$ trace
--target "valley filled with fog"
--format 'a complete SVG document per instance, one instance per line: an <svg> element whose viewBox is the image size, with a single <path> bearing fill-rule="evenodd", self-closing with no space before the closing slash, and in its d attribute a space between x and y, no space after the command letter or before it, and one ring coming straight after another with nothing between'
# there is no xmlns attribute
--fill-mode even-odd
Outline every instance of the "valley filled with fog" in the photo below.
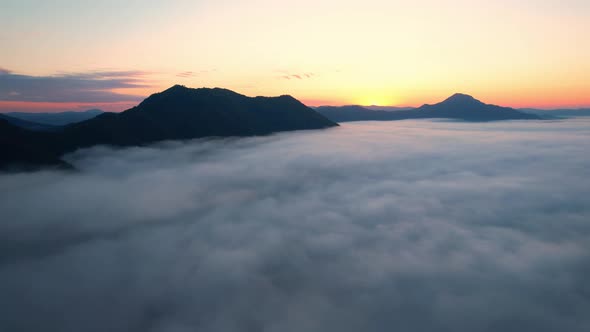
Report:
<svg viewBox="0 0 590 332"><path fill-rule="evenodd" d="M485 123L418 120L346 123L330 129L277 134L263 137L165 142L147 147L125 148L96 147L71 153L64 158L78 169L74 172L48 171L0 175L0 302L2 331L380 331L590 331L590 185L590 118L554 121L512 121Z"/></svg>

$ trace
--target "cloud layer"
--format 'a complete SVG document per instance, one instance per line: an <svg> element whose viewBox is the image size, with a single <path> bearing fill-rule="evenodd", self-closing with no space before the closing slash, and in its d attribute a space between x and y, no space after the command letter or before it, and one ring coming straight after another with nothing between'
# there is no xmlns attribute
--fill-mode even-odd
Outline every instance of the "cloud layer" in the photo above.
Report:
<svg viewBox="0 0 590 332"><path fill-rule="evenodd" d="M72 73L49 76L32 76L17 74L5 69L0 68L0 101L39 102L48 102L107 103L137 101L141 99L137 96L114 92L115 89L143 88L147 86L142 78L146 73L139 71L98 71L79 73Z"/></svg>
<svg viewBox="0 0 590 332"><path fill-rule="evenodd" d="M164 143L150 147L115 150L103 147L80 151L67 157L82 171L76 174L45 172L0 176L0 309L3 313L0 330L15 331L417 331L587 331L590 327L590 287L586 279L590 272L590 157L586 151L590 132L588 119L557 122L510 122L487 124L417 121L348 124L329 130L283 134L259 138Z"/></svg>

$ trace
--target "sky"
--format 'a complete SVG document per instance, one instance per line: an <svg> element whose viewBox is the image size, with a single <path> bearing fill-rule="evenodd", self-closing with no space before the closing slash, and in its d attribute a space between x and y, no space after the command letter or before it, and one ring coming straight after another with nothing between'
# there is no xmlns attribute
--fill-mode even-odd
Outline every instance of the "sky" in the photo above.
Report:
<svg viewBox="0 0 590 332"><path fill-rule="evenodd" d="M515 107L590 107L590 2L586 0L502 0L494 1L472 0L354 1L316 0L284 1L268 0L164 1L146 0L112 1L68 1L0 0L0 111L47 111L72 110L98 107L106 110L120 111L136 104L145 97L175 84L197 87L225 87L249 96L290 94L311 106L348 104L414 106L437 102L456 92L468 93L486 102Z"/></svg>
<svg viewBox="0 0 590 332"><path fill-rule="evenodd" d="M196 331L340 332L377 331L590 332L590 222L590 156L588 149L590 118L554 121L507 121L488 123L437 121L404 121L349 123L330 129L245 138L164 142L150 146L127 148L93 147L65 156L80 172L47 171L0 174L0 295L0 331L171 332Z"/></svg>

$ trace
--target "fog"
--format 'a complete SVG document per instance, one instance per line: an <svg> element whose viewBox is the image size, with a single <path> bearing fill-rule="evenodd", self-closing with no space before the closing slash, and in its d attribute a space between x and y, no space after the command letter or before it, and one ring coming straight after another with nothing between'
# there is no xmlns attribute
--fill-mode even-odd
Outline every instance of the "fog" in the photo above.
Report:
<svg viewBox="0 0 590 332"><path fill-rule="evenodd" d="M65 157L80 171L73 173L51 171L0 175L0 330L5 331L429 331L586 331L590 330L590 119L555 121L519 121L482 124L440 121L361 122L326 130L297 132L256 138L167 142L149 147L121 149L101 147L79 151Z"/></svg>

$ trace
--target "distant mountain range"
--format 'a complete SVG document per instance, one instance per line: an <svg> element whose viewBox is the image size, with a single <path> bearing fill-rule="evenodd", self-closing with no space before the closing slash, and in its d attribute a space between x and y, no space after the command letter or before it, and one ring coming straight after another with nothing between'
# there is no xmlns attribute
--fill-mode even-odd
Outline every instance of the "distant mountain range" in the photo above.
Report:
<svg viewBox="0 0 590 332"><path fill-rule="evenodd" d="M55 126L62 126L87 120L95 117L105 112L101 110L95 109L83 111L74 111L50 113L39 113L17 112L4 113L6 115L15 118L40 124Z"/></svg>
<svg viewBox="0 0 590 332"><path fill-rule="evenodd" d="M103 113L91 119L62 127L56 131L37 132L20 128L6 119L0 119L0 169L13 166L18 168L51 165L63 167L67 166L60 158L65 153L81 148L102 144L121 146L143 145L162 140L176 140L213 137L267 135L274 132L326 128L338 125L292 97L285 95L278 97L249 97L224 89L192 89L177 85L160 93L153 94L137 106L120 113Z"/></svg>
<svg viewBox="0 0 590 332"><path fill-rule="evenodd" d="M427 104L417 108L408 110L390 111L383 111L370 109L360 106L344 106L340 107L326 106L316 108L317 111L329 119L336 122L357 121L385 121L411 119L444 118L468 121L488 121L526 119L541 119L540 116L519 111L512 108L486 104L468 95L462 94L456 94L441 102L433 105Z"/></svg>
<svg viewBox="0 0 590 332"><path fill-rule="evenodd" d="M535 114L544 117L559 117L557 118L566 117L573 117L590 116L590 108L586 109L582 108L578 109L561 109L545 110L529 108L525 108L523 109L519 109L519 111Z"/></svg>
<svg viewBox="0 0 590 332"><path fill-rule="evenodd" d="M441 102L433 105L424 105L415 109L390 107L380 111L379 106L343 106L339 107L325 106L312 109L290 96L268 97L248 97L226 89L216 88L193 89L177 85L162 92L151 95L137 106L120 113L105 113L99 110L80 112L42 113L14 113L0 114L0 169L33 169L44 166L71 167L60 158L63 154L78 149L102 144L118 146L136 146L164 140L177 140L212 137L267 135L274 132L325 128L337 126L337 122L375 120L379 121L413 119L445 118L469 121L523 120L590 115L590 109L570 110L556 110L516 109L486 104L468 95L456 94Z"/></svg>
<svg viewBox="0 0 590 332"><path fill-rule="evenodd" d="M388 106L382 106L373 105L369 106L362 106L365 108L370 110L387 111L391 111L389 112L396 111L403 111L415 109L415 107L408 107Z"/></svg>
<svg viewBox="0 0 590 332"><path fill-rule="evenodd" d="M405 112L403 111L394 111L376 110L369 109L363 106L353 105L346 106L325 106L315 107L316 111L333 121L337 122L360 121L381 121L398 120L400 119L399 112Z"/></svg>
<svg viewBox="0 0 590 332"><path fill-rule="evenodd" d="M0 113L0 119L4 120L11 124L20 128L35 131L52 131L61 129L55 126L25 120Z"/></svg>

